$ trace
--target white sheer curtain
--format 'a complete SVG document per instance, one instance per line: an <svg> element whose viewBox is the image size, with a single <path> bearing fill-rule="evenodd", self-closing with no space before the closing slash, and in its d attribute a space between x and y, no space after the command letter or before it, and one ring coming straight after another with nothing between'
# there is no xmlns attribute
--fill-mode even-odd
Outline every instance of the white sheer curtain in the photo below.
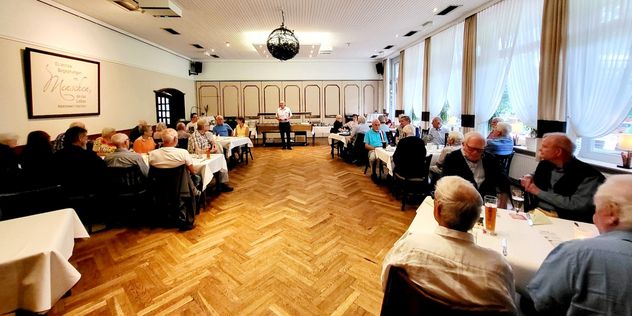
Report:
<svg viewBox="0 0 632 316"><path fill-rule="evenodd" d="M406 49L404 54L405 58L404 69L404 88L403 95L404 105L403 109L408 116L414 113L415 118L420 119L423 99L423 65L424 43L422 42Z"/></svg>
<svg viewBox="0 0 632 316"><path fill-rule="evenodd" d="M476 68L474 106L476 130L487 133L487 122L495 112L501 99L513 53L514 45L521 16L524 0L505 0L477 14L477 45Z"/></svg>
<svg viewBox="0 0 632 316"><path fill-rule="evenodd" d="M522 10L522 15L518 31L509 73L507 80L507 87L509 94L511 104L519 120L529 127L535 128L537 124L538 94L540 49L543 7L543 0L525 0Z"/></svg>
<svg viewBox="0 0 632 316"><path fill-rule="evenodd" d="M454 43L454 50L447 96L447 99L450 106L449 111L449 116L454 116L459 120L462 112L462 82L463 60L463 45L464 23L463 21L455 26Z"/></svg>
<svg viewBox="0 0 632 316"><path fill-rule="evenodd" d="M429 110L431 118L439 115L447 99L448 89L450 81L454 52L454 40L456 27L451 27L431 37L429 63L429 77L428 94Z"/></svg>
<svg viewBox="0 0 632 316"><path fill-rule="evenodd" d="M630 33L632 29L632 0L601 0L599 1L569 1L569 18L568 41L566 56L566 86L569 121L572 129L579 137L601 137L613 131L624 119L632 108L632 37Z"/></svg>

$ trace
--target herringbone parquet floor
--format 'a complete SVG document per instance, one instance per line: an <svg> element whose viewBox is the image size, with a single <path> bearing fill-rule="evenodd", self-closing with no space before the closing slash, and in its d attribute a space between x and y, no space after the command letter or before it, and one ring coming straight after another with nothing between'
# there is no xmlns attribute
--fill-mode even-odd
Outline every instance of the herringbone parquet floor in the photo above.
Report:
<svg viewBox="0 0 632 316"><path fill-rule="evenodd" d="M196 219L196 229L183 233L173 229L113 229L95 234L89 239L77 242L71 261L83 276L72 291L72 295L59 301L50 314L85 315L152 315L175 314L202 315L336 315L379 314L382 297L380 275L382 258L413 220L414 208L401 213L398 201L394 200L386 188L375 185L361 168L330 157L328 146L295 147L291 152L275 148L257 147L253 149L255 160L230 171L230 182L236 190L216 197Z"/></svg>

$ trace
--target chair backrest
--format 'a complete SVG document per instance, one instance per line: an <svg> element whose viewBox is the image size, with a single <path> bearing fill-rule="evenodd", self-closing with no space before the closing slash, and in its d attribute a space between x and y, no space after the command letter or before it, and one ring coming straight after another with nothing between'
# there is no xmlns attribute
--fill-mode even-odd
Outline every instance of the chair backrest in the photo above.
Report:
<svg viewBox="0 0 632 316"><path fill-rule="evenodd" d="M178 141L178 143L176 147L179 148L183 149L188 150L188 143L189 139L187 138L179 138Z"/></svg>
<svg viewBox="0 0 632 316"><path fill-rule="evenodd" d="M444 145L447 145L448 144L448 140L449 132L446 132L444 135Z"/></svg>
<svg viewBox="0 0 632 316"><path fill-rule="evenodd" d="M110 188L114 194L137 192L147 188L147 180L138 166L133 166L129 167L108 167L107 172L110 183Z"/></svg>
<svg viewBox="0 0 632 316"><path fill-rule="evenodd" d="M510 153L512 154L504 155L493 155L498 161L500 165L502 171L505 176L508 176L509 171L511 163L513 157L515 152Z"/></svg>
<svg viewBox="0 0 632 316"><path fill-rule="evenodd" d="M183 176L185 173L185 166L184 165L174 168L160 168L150 167L149 176L151 189L155 199L156 207L160 209L160 211L167 214L171 211L179 208L180 198Z"/></svg>
<svg viewBox="0 0 632 316"><path fill-rule="evenodd" d="M395 143L395 138L392 132L390 131L386 132L385 133L387 140L388 144L394 145Z"/></svg>
<svg viewBox="0 0 632 316"><path fill-rule="evenodd" d="M421 132L422 137L425 136L427 136L429 134L429 130L431 129L427 128L429 129L422 129Z"/></svg>
<svg viewBox="0 0 632 316"><path fill-rule="evenodd" d="M362 162L366 161L368 159L367 154L366 148L364 143L365 133L357 133L355 136L354 146L353 147L354 155L355 159L356 159Z"/></svg>
<svg viewBox="0 0 632 316"><path fill-rule="evenodd" d="M485 315L513 315L509 310L494 310L484 306L476 307L461 307L432 296L410 279L404 269L400 267L391 267L389 273L380 315L439 315L462 316L468 315L472 316Z"/></svg>
<svg viewBox="0 0 632 316"><path fill-rule="evenodd" d="M34 189L8 193L4 193L0 194L0 220L22 217L42 213L59 209L70 206L66 202L66 196L61 185L53 185Z"/></svg>

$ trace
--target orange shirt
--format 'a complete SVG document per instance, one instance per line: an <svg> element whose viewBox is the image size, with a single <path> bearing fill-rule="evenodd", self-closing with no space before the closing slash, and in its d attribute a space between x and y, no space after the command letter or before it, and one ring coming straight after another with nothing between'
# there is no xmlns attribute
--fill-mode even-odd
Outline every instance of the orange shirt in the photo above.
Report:
<svg viewBox="0 0 632 316"><path fill-rule="evenodd" d="M156 146L154 141L151 137L146 139L142 137L139 137L138 139L134 141L133 148L133 150L137 153L147 153L152 150L154 150Z"/></svg>

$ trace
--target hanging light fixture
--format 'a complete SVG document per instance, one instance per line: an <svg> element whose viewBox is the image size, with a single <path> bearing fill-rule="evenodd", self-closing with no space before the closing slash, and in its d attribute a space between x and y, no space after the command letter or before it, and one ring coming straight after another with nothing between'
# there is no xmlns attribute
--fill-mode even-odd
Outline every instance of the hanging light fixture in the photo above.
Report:
<svg viewBox="0 0 632 316"><path fill-rule="evenodd" d="M299 41L294 34L294 32L284 27L284 13L282 10L282 23L280 27L272 31L268 37L267 42L267 48L271 55L276 58L280 60L287 60L291 59L296 56L299 51L300 47Z"/></svg>

